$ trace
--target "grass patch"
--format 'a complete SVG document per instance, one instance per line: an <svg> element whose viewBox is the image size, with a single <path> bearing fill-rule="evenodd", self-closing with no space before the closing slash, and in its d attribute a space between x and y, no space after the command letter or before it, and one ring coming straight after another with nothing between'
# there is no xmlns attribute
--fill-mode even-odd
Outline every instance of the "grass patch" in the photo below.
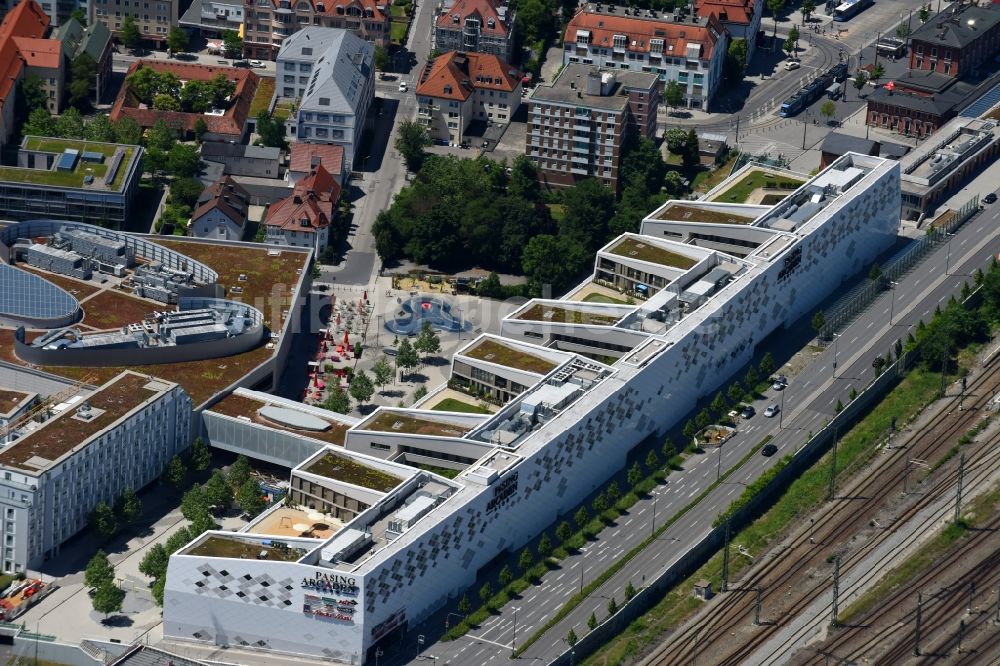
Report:
<svg viewBox="0 0 1000 666"><path fill-rule="evenodd" d="M478 405L472 405L454 398L449 397L442 400L433 406L432 410L440 411L457 412L480 414L490 414L489 410Z"/></svg>
<svg viewBox="0 0 1000 666"><path fill-rule="evenodd" d="M453 479L459 475L462 470L459 470L434 466L425 464L416 464L415 466L420 469L430 472L449 479Z"/></svg>
<svg viewBox="0 0 1000 666"><path fill-rule="evenodd" d="M731 203L744 203L755 190L763 188L788 190L789 192L801 186L805 181L786 177L765 170L755 169L742 178L736 183L716 196L712 201Z"/></svg>
<svg viewBox="0 0 1000 666"><path fill-rule="evenodd" d="M271 77L261 77L249 109L248 114L250 118L256 119L259 113L268 110L276 88L276 79Z"/></svg>
<svg viewBox="0 0 1000 666"><path fill-rule="evenodd" d="M687 270L696 264L697 260L685 256L662 248L658 246L637 238L627 237L608 250L611 254L680 269Z"/></svg>
<svg viewBox="0 0 1000 666"><path fill-rule="evenodd" d="M565 217L565 206L561 204L546 204L546 205L553 220L557 222L561 222Z"/></svg>
<svg viewBox="0 0 1000 666"><path fill-rule="evenodd" d="M408 22L398 22L394 20L391 24L390 29L390 37L391 41L397 44L402 44L405 40L408 27Z"/></svg>
<svg viewBox="0 0 1000 666"><path fill-rule="evenodd" d="M397 5L393 4L390 9L391 11L391 18L394 20L407 19L407 11L408 7L404 5Z"/></svg>
<svg viewBox="0 0 1000 666"><path fill-rule="evenodd" d="M628 303L624 300L613 298L600 293L592 293L582 298L583 302L594 303L617 304L624 305Z"/></svg>
<svg viewBox="0 0 1000 666"><path fill-rule="evenodd" d="M879 452L875 445L883 439L893 417L897 418L898 426L909 422L936 398L940 383L940 374L915 368L865 417L839 440L837 460L838 478L844 479L844 473L862 468ZM661 640L664 634L691 616L701 606L699 600L692 601L693 586L696 581L707 578L716 590L721 587L722 550L668 593L661 602L641 616L624 632L588 659L585 664L619 664ZM783 535L785 529L824 501L828 490L831 459L829 452L790 484L773 506L759 518L731 538L730 580L736 580L750 564L745 558L731 555L739 544L758 556Z"/></svg>
<svg viewBox="0 0 1000 666"><path fill-rule="evenodd" d="M700 169L692 181L692 187L695 192L707 192L721 183L729 176L735 163L739 156L734 150L727 160L713 169Z"/></svg>
<svg viewBox="0 0 1000 666"><path fill-rule="evenodd" d="M111 143L94 143L78 140L61 138L39 137L29 137L24 145L26 150L56 153L62 153L67 149L77 149L100 153L107 157L111 157L119 145Z"/></svg>

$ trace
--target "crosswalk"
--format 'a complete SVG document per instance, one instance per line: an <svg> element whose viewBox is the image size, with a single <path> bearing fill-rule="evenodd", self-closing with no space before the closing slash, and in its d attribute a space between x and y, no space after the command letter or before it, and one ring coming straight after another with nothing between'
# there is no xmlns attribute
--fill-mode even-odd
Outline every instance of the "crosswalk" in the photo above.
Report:
<svg viewBox="0 0 1000 666"><path fill-rule="evenodd" d="M759 155L768 155L772 157L781 156L791 162L806 152L799 147L764 135L748 134L739 138L739 149L743 152Z"/></svg>

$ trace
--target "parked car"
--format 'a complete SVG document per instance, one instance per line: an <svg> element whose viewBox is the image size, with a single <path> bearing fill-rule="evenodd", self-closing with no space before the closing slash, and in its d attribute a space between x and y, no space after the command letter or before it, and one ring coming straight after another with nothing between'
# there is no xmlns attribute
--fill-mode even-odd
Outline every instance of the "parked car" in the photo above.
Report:
<svg viewBox="0 0 1000 666"><path fill-rule="evenodd" d="M772 389L779 391L783 390L788 384L787 377L782 375L775 378L772 384Z"/></svg>
<svg viewBox="0 0 1000 666"><path fill-rule="evenodd" d="M265 66L263 62L259 60L253 59L249 60L249 62L250 68L264 68Z"/></svg>
<svg viewBox="0 0 1000 666"><path fill-rule="evenodd" d="M752 418L755 414L755 410L752 406L748 405L741 410L740 415L741 418L746 419Z"/></svg>
<svg viewBox="0 0 1000 666"><path fill-rule="evenodd" d="M996 202L998 198L995 193L989 193L983 199L984 203L988 204L992 204Z"/></svg>
<svg viewBox="0 0 1000 666"><path fill-rule="evenodd" d="M764 414L765 417L769 418L773 417L777 415L779 411L779 404L771 404L765 409Z"/></svg>
<svg viewBox="0 0 1000 666"><path fill-rule="evenodd" d="M763 447L761 452L763 456L768 457L773 456L778 450L776 445L772 444L768 444Z"/></svg>
<svg viewBox="0 0 1000 666"><path fill-rule="evenodd" d="M791 59L790 61L785 62L784 67L785 71L790 71L795 70L800 68L800 63Z"/></svg>
<svg viewBox="0 0 1000 666"><path fill-rule="evenodd" d="M398 91L401 92L407 92L408 88L408 85L406 81L400 81L398 87Z"/></svg>

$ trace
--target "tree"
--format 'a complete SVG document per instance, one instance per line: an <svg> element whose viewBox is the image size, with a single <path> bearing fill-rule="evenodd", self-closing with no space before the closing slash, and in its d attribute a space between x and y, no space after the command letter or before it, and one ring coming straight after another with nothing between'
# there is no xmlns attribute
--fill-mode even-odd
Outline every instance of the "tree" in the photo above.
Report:
<svg viewBox="0 0 1000 666"><path fill-rule="evenodd" d="M758 367L761 375L765 377L770 377L775 370L776 366L773 356L769 350L762 357Z"/></svg>
<svg viewBox="0 0 1000 666"><path fill-rule="evenodd" d="M587 621L588 628L591 630L595 629L598 624L598 621L596 617L596 613L592 612Z"/></svg>
<svg viewBox="0 0 1000 666"><path fill-rule="evenodd" d="M374 393L374 386L371 380L363 370L354 375L349 385L349 393L356 401L363 404L369 401Z"/></svg>
<svg viewBox="0 0 1000 666"><path fill-rule="evenodd" d="M566 192L564 217L560 224L560 236L568 236L583 246L584 250L591 254L607 242L607 223L614 214L615 204L614 193L597 179L590 178L582 181Z"/></svg>
<svg viewBox="0 0 1000 666"><path fill-rule="evenodd" d="M698 428L692 419L688 419L683 428L682 433L686 440L691 440L697 432Z"/></svg>
<svg viewBox="0 0 1000 666"><path fill-rule="evenodd" d="M785 0L767 0L767 6L771 11L774 23L773 40L776 40L777 19L779 14L783 9L785 4Z"/></svg>
<svg viewBox="0 0 1000 666"><path fill-rule="evenodd" d="M838 399L835 405L835 413L838 414L843 410L843 405L840 399Z"/></svg>
<svg viewBox="0 0 1000 666"><path fill-rule="evenodd" d="M570 647L574 647L578 640L578 638L574 630L571 628L568 633L566 638L566 642Z"/></svg>
<svg viewBox="0 0 1000 666"><path fill-rule="evenodd" d="M45 110L48 115L48 97L44 89L44 83L41 78L33 74L28 74L20 81L20 93L25 109L29 114L37 109Z"/></svg>
<svg viewBox="0 0 1000 666"><path fill-rule="evenodd" d="M190 542L195 535L192 535L188 527L184 527L171 534L168 538L164 546L168 556L176 552Z"/></svg>
<svg viewBox="0 0 1000 666"><path fill-rule="evenodd" d="M197 203L199 197L205 189L201 181L195 178L186 177L176 179L170 183L170 198L173 202L192 207ZM196 463L194 468L200 471L206 471L211 463L211 453L199 436L192 447L192 460L202 456L198 461L206 466L202 467Z"/></svg>
<svg viewBox="0 0 1000 666"><path fill-rule="evenodd" d="M895 32L897 37L905 40L911 33L911 29L908 21L902 21L897 27Z"/></svg>
<svg viewBox="0 0 1000 666"><path fill-rule="evenodd" d="M626 602L632 599L636 595L636 590L634 586L630 580L629 580L624 591L625 595Z"/></svg>
<svg viewBox="0 0 1000 666"><path fill-rule="evenodd" d="M262 144L269 147L285 148L287 145L285 138L285 130L283 122L272 117L270 113L266 111L262 111L257 115L256 131L261 140Z"/></svg>
<svg viewBox="0 0 1000 666"><path fill-rule="evenodd" d="M177 143L173 146L168 153L167 162L167 169L174 177L192 177L198 174L201 168L201 162L198 147L193 145Z"/></svg>
<svg viewBox="0 0 1000 666"><path fill-rule="evenodd" d="M389 362L388 357L383 354L377 360L372 369L374 381L381 389L387 384L394 380L394 370L391 363Z"/></svg>
<svg viewBox="0 0 1000 666"><path fill-rule="evenodd" d="M803 16L803 22L808 23L811 16L815 12L816 6L814 0L803 0L800 6L800 10Z"/></svg>
<svg viewBox="0 0 1000 666"><path fill-rule="evenodd" d="M826 325L826 321L825 316L822 310L818 310L813 316L811 320L811 325L814 331L818 334L824 329Z"/></svg>
<svg viewBox="0 0 1000 666"><path fill-rule="evenodd" d="M337 413L346 414L351 411L351 403L348 394L339 385L334 387L328 393L327 399L323 402L323 408Z"/></svg>
<svg viewBox="0 0 1000 666"><path fill-rule="evenodd" d="M51 117L48 111L44 108L39 107L32 110L29 115L27 120L22 127L22 134L26 136L41 136L46 137L55 135L55 119Z"/></svg>
<svg viewBox="0 0 1000 666"><path fill-rule="evenodd" d="M928 5L924 4L920 8L918 12L918 19L921 24L925 24L929 20L930 16L930 10Z"/></svg>
<svg viewBox="0 0 1000 666"><path fill-rule="evenodd" d="M397 349L396 362L397 367L408 373L409 371L418 366L420 361L417 352L407 339L404 338Z"/></svg>
<svg viewBox="0 0 1000 666"><path fill-rule="evenodd" d="M605 492L599 492L592 501L592 508L596 514L601 514L608 509L608 501Z"/></svg>
<svg viewBox="0 0 1000 666"><path fill-rule="evenodd" d="M432 142L424 126L414 121L404 121L400 124L394 147L402 156L408 171L415 173L420 170L426 157L425 148L431 146Z"/></svg>
<svg viewBox="0 0 1000 666"><path fill-rule="evenodd" d="M685 143L687 139L687 132L679 127L675 127L666 131L664 138L669 152L680 155L683 154Z"/></svg>
<svg viewBox="0 0 1000 666"><path fill-rule="evenodd" d="M876 63L872 68L869 73L869 77L873 84L873 85L877 85L878 81L885 76L885 70L881 63Z"/></svg>
<svg viewBox="0 0 1000 666"><path fill-rule="evenodd" d="M195 471L202 472L206 471L210 468L212 461L212 455L209 448L199 435L192 444L190 456L192 466ZM171 189L171 196L174 197L174 189L172 184Z"/></svg>
<svg viewBox="0 0 1000 666"><path fill-rule="evenodd" d="M513 575L508 565L504 565L500 571L498 575L498 581L501 588L505 588L511 583L513 579Z"/></svg>
<svg viewBox="0 0 1000 666"><path fill-rule="evenodd" d="M83 9L78 7L70 13L70 17L78 22L82 27L86 28L88 24L86 11Z"/></svg>
<svg viewBox="0 0 1000 666"><path fill-rule="evenodd" d="M556 528L555 534L561 545L564 545L572 535L572 529L568 522L564 520Z"/></svg>
<svg viewBox="0 0 1000 666"><path fill-rule="evenodd" d="M167 154L172 149L176 142L176 136L174 130L170 128L163 119L159 119L149 129L146 135L146 144L147 148L160 150ZM141 72L146 70L139 70Z"/></svg>
<svg viewBox="0 0 1000 666"><path fill-rule="evenodd" d="M643 478L642 470L637 460L629 469L627 473L626 479L630 487L634 488Z"/></svg>
<svg viewBox="0 0 1000 666"><path fill-rule="evenodd" d="M664 88L663 100L670 108L672 113L683 104L685 91L683 86L678 81L667 81Z"/></svg>
<svg viewBox="0 0 1000 666"><path fill-rule="evenodd" d="M198 485L194 485L183 495L180 506L182 515L189 521L194 521L197 516L203 513L207 513L209 509L210 503L202 487Z"/></svg>
<svg viewBox="0 0 1000 666"><path fill-rule="evenodd" d="M441 352L440 339L433 330L429 321L424 320L421 331L414 345L414 349L421 353L426 357Z"/></svg>
<svg viewBox="0 0 1000 666"><path fill-rule="evenodd" d="M530 550L526 546L519 555L518 566L522 573L523 574L527 572L534 564L534 559Z"/></svg>
<svg viewBox="0 0 1000 666"><path fill-rule="evenodd" d="M234 495L232 487L221 470L215 470L203 487L204 496L209 506L221 507L224 511L229 508L233 501Z"/></svg>
<svg viewBox="0 0 1000 666"><path fill-rule="evenodd" d="M198 142L202 142L205 134L208 130L207 124L202 117L197 118L194 126L193 131Z"/></svg>
<svg viewBox="0 0 1000 666"><path fill-rule="evenodd" d="M721 416L725 413L727 406L725 399L720 391L716 393L709 407L715 415Z"/></svg>
<svg viewBox="0 0 1000 666"><path fill-rule="evenodd" d="M607 607L608 615L611 616L615 614L618 609L617 603L614 597L611 597L608 602Z"/></svg>
<svg viewBox="0 0 1000 666"><path fill-rule="evenodd" d="M731 403L736 404L742 401L744 391L738 382L731 383L727 389L727 395Z"/></svg>
<svg viewBox="0 0 1000 666"><path fill-rule="evenodd" d="M102 538L107 539L114 535L118 529L118 522L113 510L106 502L100 502L91 513L89 521L91 528L95 530Z"/></svg>
<svg viewBox="0 0 1000 666"><path fill-rule="evenodd" d="M606 493L609 506L613 506L620 499L621 495L617 480L612 480L608 486Z"/></svg>
<svg viewBox="0 0 1000 666"><path fill-rule="evenodd" d="M792 35L791 34L783 41L782 48L789 56L793 56L796 50L796 42ZM796 30L793 26L792 31Z"/></svg>
<svg viewBox="0 0 1000 666"><path fill-rule="evenodd" d="M82 115L76 108L70 107L57 117L55 123L55 131L58 136L66 138L81 139L85 138L86 134L85 124Z"/></svg>
<svg viewBox="0 0 1000 666"><path fill-rule="evenodd" d="M538 173L536 165L526 155L518 154L510 165L511 172L508 178L507 187L507 193L516 199L531 202L539 201L541 197L541 187L537 177Z"/></svg>
<svg viewBox="0 0 1000 666"><path fill-rule="evenodd" d="M487 581L482 586L479 591L479 597L481 601L484 605L488 605L493 595L492 585Z"/></svg>
<svg viewBox="0 0 1000 666"><path fill-rule="evenodd" d="M703 429L711 423L712 419L711 413L709 412L707 408L703 408L695 417L695 424L699 430Z"/></svg>
<svg viewBox="0 0 1000 666"><path fill-rule="evenodd" d="M102 550L98 550L86 566L84 574L84 583L87 588L95 589L106 583L110 583L114 581L114 569L110 562L106 553Z"/></svg>
<svg viewBox="0 0 1000 666"><path fill-rule="evenodd" d="M134 17L127 15L122 21L119 31L119 39L128 49L133 50L138 46L142 38L142 36Z"/></svg>
<svg viewBox="0 0 1000 666"><path fill-rule="evenodd" d="M149 577L156 579L165 576L167 569L169 560L169 556L163 544L157 543L150 548L143 557L139 565L139 572Z"/></svg>
<svg viewBox="0 0 1000 666"><path fill-rule="evenodd" d="M574 521L578 528L582 528L589 522L590 518L589 513L586 508L587 507L581 505L575 513L574 517Z"/></svg>
<svg viewBox="0 0 1000 666"><path fill-rule="evenodd" d="M217 529L218 525L211 514L206 510L199 513L193 518L189 527L189 533L196 536L208 531Z"/></svg>
<svg viewBox="0 0 1000 666"><path fill-rule="evenodd" d="M757 385L761 380L759 375L755 368L751 367L747 371L744 380L745 387L749 391L754 391Z"/></svg>
<svg viewBox="0 0 1000 666"><path fill-rule="evenodd" d="M471 612L472 608L468 596L463 594L459 601L457 605L457 609L460 615L467 616Z"/></svg>
<svg viewBox="0 0 1000 666"><path fill-rule="evenodd" d="M543 532L541 537L537 546L537 551L539 559L544 561L546 559L552 554L552 544L548 534Z"/></svg>
<svg viewBox="0 0 1000 666"><path fill-rule="evenodd" d="M523 250L521 265L522 270L529 280L529 287L533 293L541 294L547 289L554 293L560 293L573 282L584 269L586 265L587 250L570 232L561 235L539 234L529 240ZM612 216L609 212L607 220Z"/></svg>
<svg viewBox="0 0 1000 666"><path fill-rule="evenodd" d="M172 26L167 38L167 45L171 53L182 53L188 50L189 41L188 34L183 29L178 26Z"/></svg>
<svg viewBox="0 0 1000 666"><path fill-rule="evenodd" d="M163 604L166 577L165 575L156 579L151 586L151 593L156 604L162 607Z"/></svg>
<svg viewBox="0 0 1000 666"><path fill-rule="evenodd" d="M746 39L735 38L730 41L724 61L724 68L725 78L731 83L737 83L742 80L747 63L748 49L748 44Z"/></svg>
<svg viewBox="0 0 1000 666"><path fill-rule="evenodd" d="M227 476L227 480L231 487L236 488L240 488L246 481L252 477L252 470L249 461L245 455L240 455L229 468Z"/></svg>
<svg viewBox="0 0 1000 666"><path fill-rule="evenodd" d="M873 263L870 269L868 276L869 280L873 282L877 282L881 278L882 274L881 268L877 263Z"/></svg>
<svg viewBox="0 0 1000 666"><path fill-rule="evenodd" d="M660 467L660 461L658 456L654 450L650 450L647 455L645 460L645 464L648 470L654 471Z"/></svg>
<svg viewBox="0 0 1000 666"><path fill-rule="evenodd" d="M121 610L123 601L126 593L110 581L104 583L94 590L92 598L92 606L94 610L107 616Z"/></svg>
<svg viewBox="0 0 1000 666"><path fill-rule="evenodd" d="M143 134L143 128L132 118L124 115L115 125L115 141L127 145L138 145L142 142Z"/></svg>
<svg viewBox="0 0 1000 666"><path fill-rule="evenodd" d="M116 503L115 512L123 524L130 524L135 522L141 518L143 510L143 504L135 492L131 487L126 487L121 496Z"/></svg>
<svg viewBox="0 0 1000 666"><path fill-rule="evenodd" d="M381 46L376 46L375 48L374 63L377 70L384 73L390 65L390 58L387 50Z"/></svg>
<svg viewBox="0 0 1000 666"><path fill-rule="evenodd" d="M243 40L236 31L229 30L223 31L223 50L226 58L234 59L242 57L244 48Z"/></svg>
<svg viewBox="0 0 1000 666"><path fill-rule="evenodd" d="M253 478L249 478L239 487L236 493L236 501L239 507L243 512L251 517L255 516L262 512L266 506L266 502L263 496L258 482Z"/></svg>
<svg viewBox="0 0 1000 666"><path fill-rule="evenodd" d="M690 167L699 162L699 151L700 150L698 136L694 128L690 128L686 136L685 141L683 155L684 165Z"/></svg>
<svg viewBox="0 0 1000 666"><path fill-rule="evenodd" d="M116 128L107 115L103 114L96 114L90 121L86 123L86 138L89 140L113 143L117 141L116 132Z"/></svg>
<svg viewBox="0 0 1000 666"><path fill-rule="evenodd" d="M184 486L186 482L188 471L186 465L179 455L174 455L170 461L165 472L164 477L166 481L175 491L179 492Z"/></svg>
<svg viewBox="0 0 1000 666"><path fill-rule="evenodd" d="M828 122L833 119L836 113L836 106L832 100L827 100L823 102L820 108L820 113L826 118Z"/></svg>

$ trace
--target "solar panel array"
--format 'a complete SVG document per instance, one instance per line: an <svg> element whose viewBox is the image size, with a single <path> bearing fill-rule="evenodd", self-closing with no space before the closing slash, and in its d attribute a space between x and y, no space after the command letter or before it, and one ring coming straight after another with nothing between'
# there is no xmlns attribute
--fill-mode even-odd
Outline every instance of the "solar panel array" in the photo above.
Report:
<svg viewBox="0 0 1000 666"><path fill-rule="evenodd" d="M72 295L37 275L24 271L7 264L0 263L0 316L23 317L39 320L44 319L58 319L72 316L79 308L79 303Z"/></svg>

